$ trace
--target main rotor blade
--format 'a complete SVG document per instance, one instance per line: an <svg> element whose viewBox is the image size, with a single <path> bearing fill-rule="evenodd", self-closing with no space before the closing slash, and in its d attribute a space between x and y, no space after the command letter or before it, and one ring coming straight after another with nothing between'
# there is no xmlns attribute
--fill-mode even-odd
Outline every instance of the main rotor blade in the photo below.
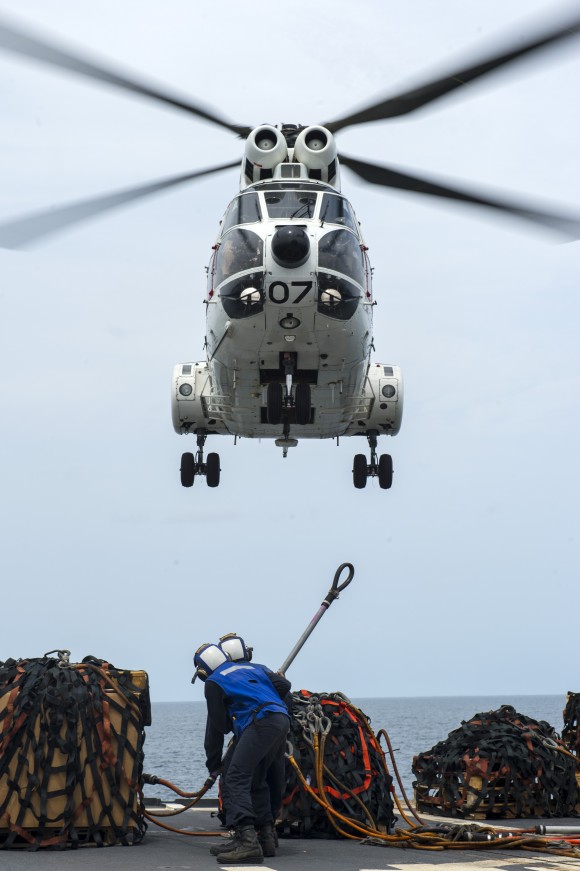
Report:
<svg viewBox="0 0 580 871"><path fill-rule="evenodd" d="M9 25L0 18L0 47L8 51L67 70L170 105L223 127L246 139L252 128L230 123L203 106L192 102L183 100L159 88L148 86L99 64L83 60L82 58L47 41L30 35Z"/></svg>
<svg viewBox="0 0 580 871"><path fill-rule="evenodd" d="M408 114L481 77L532 52L555 43L580 34L580 16L565 25L511 49L501 52L481 61L475 65L453 71L442 77L417 88L380 101L342 118L323 125L333 133L352 125L387 119Z"/></svg>
<svg viewBox="0 0 580 871"><path fill-rule="evenodd" d="M124 205L134 200L154 194L174 186L208 175L239 166L239 161L191 173L170 177L159 181L88 199L53 209L46 210L15 220L0 224L0 248L17 249L76 223L86 220L101 213Z"/></svg>
<svg viewBox="0 0 580 871"><path fill-rule="evenodd" d="M339 158L340 163L370 183L391 188L448 199L454 201L485 207L556 231L567 237L570 241L580 239L580 217L569 217L548 213L509 201L486 197L470 192L465 188L455 188L386 167L351 158L341 154Z"/></svg>

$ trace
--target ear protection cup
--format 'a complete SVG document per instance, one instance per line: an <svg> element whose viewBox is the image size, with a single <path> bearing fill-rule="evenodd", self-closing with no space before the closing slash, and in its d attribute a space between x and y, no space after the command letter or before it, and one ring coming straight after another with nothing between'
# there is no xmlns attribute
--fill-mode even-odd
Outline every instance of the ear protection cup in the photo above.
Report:
<svg viewBox="0 0 580 871"><path fill-rule="evenodd" d="M234 661L251 661L253 649L245 644L243 638L235 633L230 633L219 638L219 648Z"/></svg>

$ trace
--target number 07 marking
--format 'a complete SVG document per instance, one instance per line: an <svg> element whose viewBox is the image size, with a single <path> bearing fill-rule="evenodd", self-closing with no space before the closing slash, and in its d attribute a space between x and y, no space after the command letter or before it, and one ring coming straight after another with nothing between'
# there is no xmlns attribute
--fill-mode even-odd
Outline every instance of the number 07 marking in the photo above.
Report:
<svg viewBox="0 0 580 871"><path fill-rule="evenodd" d="M268 295L271 302L278 304L284 304L289 301L290 291L288 284L280 281L276 281L271 283L268 290ZM292 304L298 304L309 292L313 286L313 281L297 281L290 284L291 287L303 288L296 298L292 300Z"/></svg>

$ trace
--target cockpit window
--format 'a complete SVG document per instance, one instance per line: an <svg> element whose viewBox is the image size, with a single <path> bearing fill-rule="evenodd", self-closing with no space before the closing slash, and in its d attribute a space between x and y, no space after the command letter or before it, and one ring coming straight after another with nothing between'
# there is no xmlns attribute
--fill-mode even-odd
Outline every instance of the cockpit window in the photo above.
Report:
<svg viewBox="0 0 580 871"><path fill-rule="evenodd" d="M364 262L360 244L356 236L348 230L336 230L324 235L319 243L318 260L320 269L332 269L345 275L364 287L365 279Z"/></svg>
<svg viewBox="0 0 580 871"><path fill-rule="evenodd" d="M214 277L214 286L218 287L223 281L235 274L251 269L261 268L263 264L263 241L257 234L251 231L242 229L232 229L223 237L217 250Z"/></svg>
<svg viewBox="0 0 580 871"><path fill-rule="evenodd" d="M268 214L270 218L297 218L304 219L313 217L317 199L317 194L311 191L297 190L283 190L268 190L264 194Z"/></svg>
<svg viewBox="0 0 580 871"><path fill-rule="evenodd" d="M356 232L357 228L356 220L350 203L344 198L338 195L324 194L320 214L320 219L322 224L326 223L339 224L348 227Z"/></svg>
<svg viewBox="0 0 580 871"><path fill-rule="evenodd" d="M259 199L256 193L249 193L239 195L230 203L223 222L223 233L232 227L242 224L257 222L261 220L261 215Z"/></svg>

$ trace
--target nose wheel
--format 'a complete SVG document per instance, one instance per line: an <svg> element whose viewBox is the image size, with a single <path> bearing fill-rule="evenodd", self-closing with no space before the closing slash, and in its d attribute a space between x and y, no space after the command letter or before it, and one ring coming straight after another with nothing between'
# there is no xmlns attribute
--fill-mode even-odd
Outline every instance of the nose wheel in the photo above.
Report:
<svg viewBox="0 0 580 871"><path fill-rule="evenodd" d="M305 425L310 423L311 411L311 391L310 384L301 382L296 385L294 402L295 406L296 422L299 425Z"/></svg>
<svg viewBox="0 0 580 871"><path fill-rule="evenodd" d="M391 454L384 454L378 457L376 452L378 432L372 431L367 434L371 454L369 463L364 453L355 455L353 465L353 482L356 489L365 489L368 477L378 477L380 489L391 489L393 478L393 464Z"/></svg>
<svg viewBox="0 0 580 871"><path fill-rule="evenodd" d="M268 386L266 403L268 424L278 425L282 422L285 409L295 407L295 421L300 426L309 424L311 419L311 389L309 384L300 382L294 386L294 395L292 395L292 385L283 387L280 382L271 382Z"/></svg>
<svg viewBox="0 0 580 871"><path fill-rule="evenodd" d="M272 382L268 384L267 393L267 418L269 424L277 425L281 423L284 403L283 390L282 385L278 382Z"/></svg>
<svg viewBox="0 0 580 871"><path fill-rule="evenodd" d="M287 351L284 355L283 365L285 380L283 385L279 382L272 382L268 384L266 401L267 419L269 424L277 425L281 423L285 417L284 411L290 408L294 408L296 425L303 426L309 424L311 419L311 389L310 384L303 382L293 384L296 367L295 355Z"/></svg>
<svg viewBox="0 0 580 871"><path fill-rule="evenodd" d="M197 445L198 449L195 455L190 452L182 453L180 471L181 483L183 487L192 487L195 481L195 476L205 476L207 485L214 488L218 486L220 482L220 459L218 453L209 453L206 460L204 462L204 447L207 436L206 432L197 432Z"/></svg>

